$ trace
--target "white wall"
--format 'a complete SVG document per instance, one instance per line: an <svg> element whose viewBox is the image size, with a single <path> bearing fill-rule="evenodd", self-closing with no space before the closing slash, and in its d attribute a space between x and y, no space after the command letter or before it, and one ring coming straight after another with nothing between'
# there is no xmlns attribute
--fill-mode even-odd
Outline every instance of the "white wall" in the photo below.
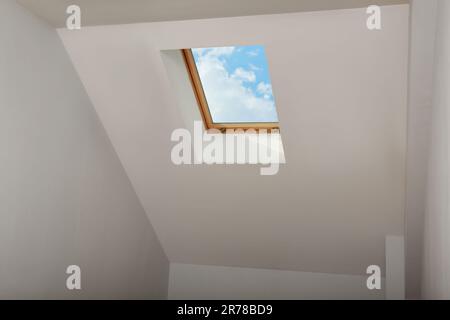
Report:
<svg viewBox="0 0 450 320"><path fill-rule="evenodd" d="M248 16L266 14L326 10L354 8L366 8L371 4L384 5L405 4L409 0L289 0L229 0L225 1L219 0L180 0L176 1L158 0L135 0L131 1L133 5L129 5L130 1L118 0L26 0L16 0L47 19L55 26L65 27L65 16L60 14L65 11L68 5L77 4L83 8L83 26L96 25L127 24L147 22L198 19L241 16Z"/></svg>
<svg viewBox="0 0 450 320"><path fill-rule="evenodd" d="M411 299L418 299L421 295L421 277L423 250L423 237L427 173L427 168L429 153L433 84L433 71L436 18L436 0L412 0L411 4L410 31L410 46L408 112L407 176L406 193L406 218L405 222L406 242L406 298Z"/></svg>
<svg viewBox="0 0 450 320"><path fill-rule="evenodd" d="M379 264L384 270L386 234L402 235L404 230L408 44L408 5L382 7L383 28L379 31L368 31L366 24L367 14L364 8L356 9L245 17L91 27L82 28L79 33L60 29L60 34L91 99L171 262L362 275L370 264ZM160 51L181 48L248 44L265 45L281 129L286 161L276 176L259 176L259 167L249 165L175 166L170 160L171 148L176 144L170 141L172 130L185 126ZM177 201L167 201L168 195Z"/></svg>
<svg viewBox="0 0 450 320"><path fill-rule="evenodd" d="M391 300L405 300L405 242L403 236L393 236L391 235L386 237L386 247L385 251L386 259L386 271L385 280L386 284L385 291L385 295L386 299Z"/></svg>
<svg viewBox="0 0 450 320"><path fill-rule="evenodd" d="M288 271L244 268L199 265L179 264L170 263L169 299L384 299L384 277L382 281L382 290L368 290L366 284L367 277L363 276Z"/></svg>
<svg viewBox="0 0 450 320"><path fill-rule="evenodd" d="M12 0L0 0L0 37L1 41L0 60L0 298L165 298L167 294L168 274L168 261L92 106L55 30L32 16ZM66 266L77 263L82 269L82 291L69 291L65 288Z"/></svg>
<svg viewBox="0 0 450 320"><path fill-rule="evenodd" d="M428 195L425 219L424 244L423 285L423 298L450 299L450 223L449 200L449 124L450 94L450 0L438 0L437 26L435 54L434 83L431 153L429 165Z"/></svg>

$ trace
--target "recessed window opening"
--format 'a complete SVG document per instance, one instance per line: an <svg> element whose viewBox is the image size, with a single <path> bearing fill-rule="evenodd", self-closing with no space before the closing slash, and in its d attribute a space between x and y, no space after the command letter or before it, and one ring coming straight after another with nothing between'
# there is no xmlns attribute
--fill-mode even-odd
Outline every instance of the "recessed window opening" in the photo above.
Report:
<svg viewBox="0 0 450 320"><path fill-rule="evenodd" d="M257 45L253 46L241 46L182 49L186 65L204 124L206 129L218 129L222 131L229 129L254 129L258 131L262 129L273 130L279 130L278 117L275 104L265 51L263 46Z"/></svg>

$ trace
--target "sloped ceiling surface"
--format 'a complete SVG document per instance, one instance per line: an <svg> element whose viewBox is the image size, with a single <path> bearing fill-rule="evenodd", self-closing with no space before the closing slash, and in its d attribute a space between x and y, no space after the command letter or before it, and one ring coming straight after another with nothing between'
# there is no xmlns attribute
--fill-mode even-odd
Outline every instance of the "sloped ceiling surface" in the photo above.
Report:
<svg viewBox="0 0 450 320"><path fill-rule="evenodd" d="M408 34L408 5L384 7L383 12L383 30L376 32L368 31L365 24L366 14L364 9L358 9L277 15L85 28L75 32L61 29L60 34L93 103L171 262L354 274L363 274L369 264L384 265L384 239L387 234L403 234L404 187L406 124L406 89ZM172 130L184 127L159 50L179 48L251 44L265 44L279 116L287 162L276 176L259 176L259 167L249 165L175 166L170 160Z"/></svg>
<svg viewBox="0 0 450 320"><path fill-rule="evenodd" d="M16 0L57 27L64 27L66 16L66 8L70 5L77 4L82 8L83 26L94 25L119 24L147 22L181 20L240 16L308 11L341 9L350 8L360 8L375 4L382 5L389 5L407 3L409 0L225 0L102 0Z"/></svg>

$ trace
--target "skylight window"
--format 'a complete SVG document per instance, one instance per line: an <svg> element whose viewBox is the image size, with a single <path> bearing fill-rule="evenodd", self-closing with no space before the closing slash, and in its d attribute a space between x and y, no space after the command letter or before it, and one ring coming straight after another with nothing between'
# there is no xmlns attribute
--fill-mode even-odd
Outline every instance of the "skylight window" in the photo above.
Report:
<svg viewBox="0 0 450 320"><path fill-rule="evenodd" d="M232 47L195 48L182 50L206 128L226 129L230 128L255 129L278 129L278 118L274 100L265 51L263 46L236 46Z"/></svg>

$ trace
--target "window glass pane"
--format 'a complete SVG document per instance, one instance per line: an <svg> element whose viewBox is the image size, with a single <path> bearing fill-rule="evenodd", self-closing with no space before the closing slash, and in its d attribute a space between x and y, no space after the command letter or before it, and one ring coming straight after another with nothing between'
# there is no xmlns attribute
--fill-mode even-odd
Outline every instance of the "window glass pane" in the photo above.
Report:
<svg viewBox="0 0 450 320"><path fill-rule="evenodd" d="M194 58L213 122L218 123L278 122L267 62L263 46L236 46L232 47L192 48Z"/></svg>

